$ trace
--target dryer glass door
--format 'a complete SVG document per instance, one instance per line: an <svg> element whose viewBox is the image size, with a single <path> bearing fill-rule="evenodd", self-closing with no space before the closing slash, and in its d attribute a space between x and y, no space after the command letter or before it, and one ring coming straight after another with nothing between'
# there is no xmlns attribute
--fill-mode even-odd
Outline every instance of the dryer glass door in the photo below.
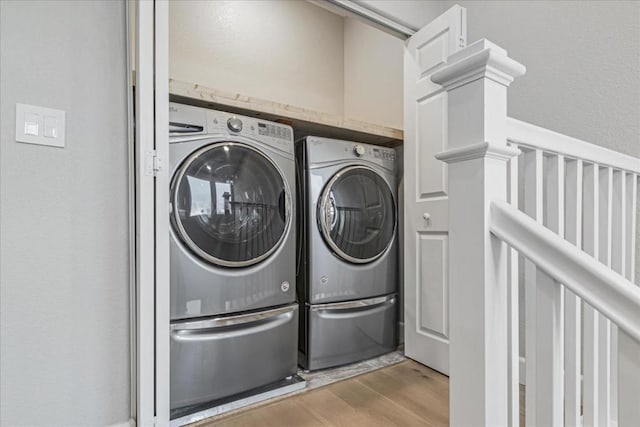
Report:
<svg viewBox="0 0 640 427"><path fill-rule="evenodd" d="M275 164L265 155L245 144L226 142L207 146L195 152L187 158L176 174L172 184L172 224L183 242L196 254L207 261L224 267L241 267L259 262L274 252L282 241L290 221L290 194L283 178Z"/></svg>
<svg viewBox="0 0 640 427"><path fill-rule="evenodd" d="M385 180L372 169L361 166L353 166L341 170L328 182L322 194L318 207L319 226L326 242L339 257L354 263L364 263L373 261L383 254L393 241L396 224L396 208L392 192Z"/></svg>

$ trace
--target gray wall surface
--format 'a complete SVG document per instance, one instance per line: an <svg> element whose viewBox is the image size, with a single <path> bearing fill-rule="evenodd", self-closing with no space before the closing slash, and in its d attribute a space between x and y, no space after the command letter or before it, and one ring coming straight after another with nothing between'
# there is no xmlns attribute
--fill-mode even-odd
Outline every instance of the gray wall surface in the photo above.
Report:
<svg viewBox="0 0 640 427"><path fill-rule="evenodd" d="M0 2L0 139L0 394L0 425L5 426L34 425L95 426L126 422L129 418L129 281L126 55L125 1L4 1ZM65 110L67 131L66 148L55 148L15 142L15 103L24 103Z"/></svg>
<svg viewBox="0 0 640 427"><path fill-rule="evenodd" d="M640 1L444 1L444 11L456 3L467 8L468 38L469 43L484 37L508 50L509 56L527 66L527 73L516 80L509 90L508 103L510 116L618 151L640 157L640 52Z"/></svg>

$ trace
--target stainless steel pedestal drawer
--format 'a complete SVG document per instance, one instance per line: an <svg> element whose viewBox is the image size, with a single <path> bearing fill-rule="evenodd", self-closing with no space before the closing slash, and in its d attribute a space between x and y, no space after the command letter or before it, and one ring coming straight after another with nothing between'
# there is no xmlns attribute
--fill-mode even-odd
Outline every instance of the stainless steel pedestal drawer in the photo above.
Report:
<svg viewBox="0 0 640 427"><path fill-rule="evenodd" d="M297 361L298 304L245 314L203 320L175 322L171 324L170 343L171 384L170 397L172 409L212 401L247 391L285 378L296 373Z"/></svg>
<svg viewBox="0 0 640 427"><path fill-rule="evenodd" d="M300 363L305 369L312 370L321 369L350 363L374 357L395 350L397 345L397 296L394 294L381 297L332 304L310 305L306 306L304 314L308 329L306 340L307 351L302 353Z"/></svg>

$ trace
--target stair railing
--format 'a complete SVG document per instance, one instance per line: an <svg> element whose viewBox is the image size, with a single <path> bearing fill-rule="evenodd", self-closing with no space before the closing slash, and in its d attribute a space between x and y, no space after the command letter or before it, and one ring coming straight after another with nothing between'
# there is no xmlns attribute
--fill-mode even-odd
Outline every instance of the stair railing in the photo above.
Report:
<svg viewBox="0 0 640 427"><path fill-rule="evenodd" d="M436 157L448 163L450 250L450 421L453 426L483 425L487 426L520 425L522 409L528 426L606 426L610 425L631 426L640 423L640 288L634 284L640 159L581 141L507 117L507 86L526 69L506 55L506 51L483 39L448 58L447 65L433 75L432 80L444 87L442 100L448 107L448 150ZM524 296L524 359L520 358L520 296ZM524 385L525 406L520 408L521 381ZM520 376L521 364L526 373Z"/></svg>

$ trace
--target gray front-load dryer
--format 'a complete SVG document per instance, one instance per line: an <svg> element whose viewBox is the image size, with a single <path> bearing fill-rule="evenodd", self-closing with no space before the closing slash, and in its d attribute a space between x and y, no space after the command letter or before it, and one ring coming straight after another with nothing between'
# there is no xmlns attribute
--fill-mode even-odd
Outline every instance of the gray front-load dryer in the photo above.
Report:
<svg viewBox="0 0 640 427"><path fill-rule="evenodd" d="M169 165L172 177L170 191L170 298L171 314L170 337L171 354L170 391L172 419L203 407L279 383L296 372L298 309L295 292L295 170L293 132L289 126L223 112L170 103L170 128Z"/></svg>
<svg viewBox="0 0 640 427"><path fill-rule="evenodd" d="M300 364L307 369L319 369L360 360L393 350L396 344L397 299L398 285L396 179L395 150L388 148L318 137L308 137L296 143L296 155L300 193L298 199L298 256L297 285L301 301L300 350Z"/></svg>

